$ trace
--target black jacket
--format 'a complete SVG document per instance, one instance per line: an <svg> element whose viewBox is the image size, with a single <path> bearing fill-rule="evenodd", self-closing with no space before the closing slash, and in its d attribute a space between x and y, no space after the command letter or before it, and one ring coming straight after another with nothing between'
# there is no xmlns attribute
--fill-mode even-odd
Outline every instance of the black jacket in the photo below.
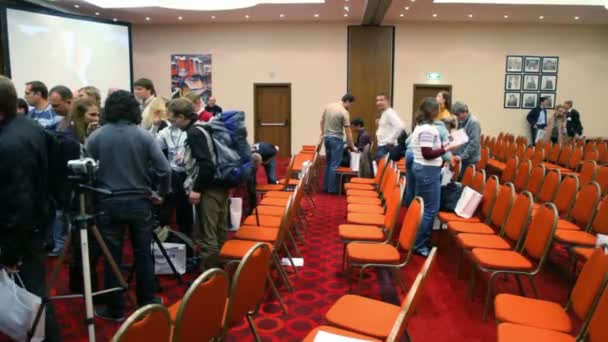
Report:
<svg viewBox="0 0 608 342"><path fill-rule="evenodd" d="M191 150L192 156L198 162L198 175L193 186L193 191L201 193L200 192L215 185L214 182L215 167L205 135L196 127L194 127L195 121L192 121L189 126L185 129L187 136L186 144L188 145Z"/></svg>
<svg viewBox="0 0 608 342"><path fill-rule="evenodd" d="M528 114L526 118L531 127L532 126L536 125L536 124L541 113L544 110L545 114L547 114L547 110L540 107L534 107ZM545 126L547 125L548 121L548 115L546 115L545 118Z"/></svg>
<svg viewBox="0 0 608 342"><path fill-rule="evenodd" d="M571 109L567 114L567 120L566 124L567 134L569 137L573 137L577 134L582 136L583 131L583 127L581 122L580 119L580 113L575 109Z"/></svg>
<svg viewBox="0 0 608 342"><path fill-rule="evenodd" d="M15 265L23 255L23 251L35 228L40 228L44 233L50 219L49 188L49 160L48 156L56 153L56 143L53 136L49 134L37 122L25 117L16 117L0 125L0 263L7 265Z"/></svg>

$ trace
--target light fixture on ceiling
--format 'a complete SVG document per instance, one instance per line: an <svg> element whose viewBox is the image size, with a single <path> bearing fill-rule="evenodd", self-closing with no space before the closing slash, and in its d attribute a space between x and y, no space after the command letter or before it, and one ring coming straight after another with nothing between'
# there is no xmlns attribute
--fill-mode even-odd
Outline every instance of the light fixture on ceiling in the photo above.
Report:
<svg viewBox="0 0 608 342"><path fill-rule="evenodd" d="M113 18L113 21L116 22L117 20L117 18Z"/></svg>
<svg viewBox="0 0 608 342"><path fill-rule="evenodd" d="M95 12L95 15L98 16L101 14L99 12Z"/></svg>
<svg viewBox="0 0 608 342"><path fill-rule="evenodd" d="M178 10L187 10L210 11L240 9L249 8L263 4L287 5L294 4L322 4L326 2L325 0L228 0L182 0L178 1L172 0L131 0L127 1L121 0L83 0L100 8L132 8L155 7Z"/></svg>
<svg viewBox="0 0 608 342"><path fill-rule="evenodd" d="M580 20L580 17L579 16L575 16L574 19L574 20L578 20L576 21Z"/></svg>
<svg viewBox="0 0 608 342"><path fill-rule="evenodd" d="M146 21L150 21L150 17L146 17L145 19Z"/></svg>
<svg viewBox="0 0 608 342"><path fill-rule="evenodd" d="M400 17L404 17L404 14L402 13L401 12Z"/></svg>
<svg viewBox="0 0 608 342"><path fill-rule="evenodd" d="M503 17L506 19L510 18L509 17L509 15L504 15Z"/></svg>
<svg viewBox="0 0 608 342"><path fill-rule="evenodd" d="M251 18L250 17L247 13L244 17L247 19Z"/></svg>
<svg viewBox="0 0 608 342"><path fill-rule="evenodd" d="M349 7L348 6L344 6L344 10L348 12L349 12Z"/></svg>
<svg viewBox="0 0 608 342"><path fill-rule="evenodd" d="M473 14L468 14L469 19L470 18L473 18Z"/></svg>
<svg viewBox="0 0 608 342"><path fill-rule="evenodd" d="M539 15L539 19L542 20L545 18L545 17L541 15L540 17Z"/></svg>
<svg viewBox="0 0 608 342"><path fill-rule="evenodd" d="M314 14L314 17L317 18L319 17L319 14Z"/></svg>
<svg viewBox="0 0 608 342"><path fill-rule="evenodd" d="M344 13L344 17L348 17L348 14L346 13Z"/></svg>
<svg viewBox="0 0 608 342"><path fill-rule="evenodd" d="M211 16L211 19L216 19L216 16Z"/></svg>
<svg viewBox="0 0 608 342"><path fill-rule="evenodd" d="M437 18L438 16L439 15L435 13L431 16L433 16L433 18Z"/></svg>
<svg viewBox="0 0 608 342"><path fill-rule="evenodd" d="M285 15L284 14L280 14L280 18L284 18Z"/></svg>
<svg viewBox="0 0 608 342"><path fill-rule="evenodd" d="M411 7L407 6L403 8L407 11L411 10L410 9L410 8Z"/></svg>
<svg viewBox="0 0 608 342"><path fill-rule="evenodd" d="M184 17L180 16L179 15L178 20L182 21L180 20L183 20L183 18Z"/></svg>
<svg viewBox="0 0 608 342"><path fill-rule="evenodd" d="M74 4L75 9L76 8L77 8L81 7L77 4Z"/></svg>

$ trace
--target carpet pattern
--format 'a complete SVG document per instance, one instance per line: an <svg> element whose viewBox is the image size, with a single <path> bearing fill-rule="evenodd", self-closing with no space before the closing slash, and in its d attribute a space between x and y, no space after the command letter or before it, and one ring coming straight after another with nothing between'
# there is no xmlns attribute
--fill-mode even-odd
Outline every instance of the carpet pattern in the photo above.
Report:
<svg viewBox="0 0 608 342"><path fill-rule="evenodd" d="M320 194L316 198L317 208L307 210L310 223L306 237L306 245L301 247L305 262L296 275L291 272L290 276L296 292L290 293L284 288L279 289L288 309L288 314L283 313L274 299L268 296L255 319L258 330L264 341L299 341L315 326L325 323L324 315L337 299L348 292L348 282L341 269L342 246L337 233L337 226L346 220L346 202L344 197ZM455 249L451 248L449 238L444 234L440 248L438 261L427 282L416 314L409 325L409 333L415 341L496 341L496 328L492 315L485 323L482 319L483 300L486 290L485 281L478 279L473 302L468 302L467 289L470 268L466 260L463 261L463 271L459 280L455 274ZM536 284L542 298L563 303L567 300L567 281L559 265L564 263L563 251L557 250L552 253L551 263L537 279ZM64 341L87 341L84 321L84 303L79 299L57 301L55 305ZM362 291L363 295L393 303L398 305L403 295L389 273L381 271L368 271L364 278ZM179 285L175 279L170 277L161 277L162 295L167 305L179 300L186 290L186 285ZM252 336L245 321L231 329L226 339L230 341L253 341ZM109 341L119 325L96 319L96 331L99 341ZM411 284L424 261L422 257L414 256L403 272L407 285ZM499 292L518 293L515 281L497 279L496 284ZM67 271L65 268L61 277L60 293L67 293ZM284 169L285 161L276 166L278 170ZM524 281L528 295L532 293L530 287ZM187 280L193 280L196 275L186 275ZM353 315L364 315L364 312L353 312Z"/></svg>

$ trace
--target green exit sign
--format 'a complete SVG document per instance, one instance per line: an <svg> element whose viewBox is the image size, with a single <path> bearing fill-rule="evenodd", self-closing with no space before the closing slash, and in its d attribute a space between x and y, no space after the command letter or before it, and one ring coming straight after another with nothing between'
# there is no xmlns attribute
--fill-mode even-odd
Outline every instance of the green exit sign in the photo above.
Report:
<svg viewBox="0 0 608 342"><path fill-rule="evenodd" d="M427 80L432 81L436 81L441 80L441 74L434 72L430 72L432 73L427 73Z"/></svg>

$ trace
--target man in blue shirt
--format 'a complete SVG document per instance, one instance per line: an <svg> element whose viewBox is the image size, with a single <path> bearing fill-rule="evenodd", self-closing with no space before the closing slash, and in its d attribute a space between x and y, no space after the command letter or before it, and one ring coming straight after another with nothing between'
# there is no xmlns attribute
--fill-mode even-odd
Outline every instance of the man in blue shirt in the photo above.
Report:
<svg viewBox="0 0 608 342"><path fill-rule="evenodd" d="M544 130L547 125L547 107L549 106L550 98L548 97L541 97L539 102L539 106L533 109L529 112L527 116L527 120L530 126L531 130L531 145L534 146L536 142L539 129L540 130Z"/></svg>
<svg viewBox="0 0 608 342"><path fill-rule="evenodd" d="M29 117L41 124L44 128L53 130L56 128L57 124L62 118L55 113L48 101L48 89L45 84L39 81L32 81L27 83L26 82L25 95L25 99L29 105L33 107L28 113Z"/></svg>

